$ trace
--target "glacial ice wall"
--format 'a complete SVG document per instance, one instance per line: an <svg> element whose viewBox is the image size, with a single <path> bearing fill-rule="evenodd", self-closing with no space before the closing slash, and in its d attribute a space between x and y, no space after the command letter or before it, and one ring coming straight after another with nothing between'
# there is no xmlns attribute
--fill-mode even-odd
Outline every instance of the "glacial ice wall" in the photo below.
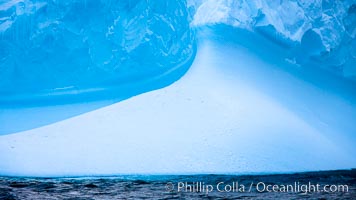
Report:
<svg viewBox="0 0 356 200"><path fill-rule="evenodd" d="M278 42L291 48L291 59L298 64L305 64L311 60L316 62L318 66L325 68L335 73L348 77L356 78L356 2L353 0L256 0L252 1L248 0L188 0L188 5L192 13L194 13L193 26L199 26L222 23L258 32Z"/></svg>
<svg viewBox="0 0 356 200"><path fill-rule="evenodd" d="M0 93L11 93L51 91L62 88L86 88L119 84L143 79L159 75L189 60L195 54L192 47L194 40L189 25L186 1L146 0L132 0L128 1L114 0L72 0L68 1L48 0L0 0Z"/></svg>

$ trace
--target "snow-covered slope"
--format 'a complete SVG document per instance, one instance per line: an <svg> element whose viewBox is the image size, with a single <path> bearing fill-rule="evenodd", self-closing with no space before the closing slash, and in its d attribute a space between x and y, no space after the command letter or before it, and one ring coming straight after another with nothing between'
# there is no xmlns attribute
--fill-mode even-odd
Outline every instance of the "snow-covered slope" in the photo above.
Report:
<svg viewBox="0 0 356 200"><path fill-rule="evenodd" d="M345 82L345 87L335 87L337 92L325 85L311 84L305 74L279 56L284 50L264 39L250 33L225 27L216 27L211 30L200 30L200 42L196 59L186 75L168 87L139 95L118 103L56 123L35 129L0 137L0 174L11 175L50 176L155 173L153 174L212 173L279 172L350 168L356 166L355 149L354 145L356 128L354 121L356 115L354 87ZM254 48L261 45L265 48ZM344 81L334 81L340 84Z"/></svg>

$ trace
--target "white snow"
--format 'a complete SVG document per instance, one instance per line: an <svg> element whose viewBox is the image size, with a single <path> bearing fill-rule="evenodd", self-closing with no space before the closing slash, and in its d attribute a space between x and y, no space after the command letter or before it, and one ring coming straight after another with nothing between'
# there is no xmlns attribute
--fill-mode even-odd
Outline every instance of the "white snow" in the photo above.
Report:
<svg viewBox="0 0 356 200"><path fill-rule="evenodd" d="M342 113L344 117L351 121L355 116L355 107L349 102L329 92L325 91L282 70L281 66L277 67L264 61L249 49L236 43L228 43L210 39L200 41L196 59L187 74L173 84L165 88L142 94L112 105L59 122L46 126L14 134L0 136L0 175L53 176L135 174L238 173L265 172L284 172L348 168L355 167L356 161L355 155L354 136L347 135L355 130L355 125L350 124L346 132L329 122L338 122L339 118L333 118L335 113ZM278 96L268 90L268 84L261 84L258 80L267 80L274 87L273 91L283 91ZM316 103L308 102L310 96ZM338 106L335 112L333 106Z"/></svg>

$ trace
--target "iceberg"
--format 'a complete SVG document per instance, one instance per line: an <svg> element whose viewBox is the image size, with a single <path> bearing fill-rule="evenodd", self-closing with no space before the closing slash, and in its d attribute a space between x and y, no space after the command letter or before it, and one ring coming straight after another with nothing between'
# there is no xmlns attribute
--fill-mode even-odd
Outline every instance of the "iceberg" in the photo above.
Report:
<svg viewBox="0 0 356 200"><path fill-rule="evenodd" d="M355 168L356 162L356 123L355 46L355 6L352 1L283 1L205 0L171 1L142 0L116 1L74 0L68 1L20 0L0 1L0 175L49 177L56 176L91 176L129 174L221 174L281 173Z"/></svg>

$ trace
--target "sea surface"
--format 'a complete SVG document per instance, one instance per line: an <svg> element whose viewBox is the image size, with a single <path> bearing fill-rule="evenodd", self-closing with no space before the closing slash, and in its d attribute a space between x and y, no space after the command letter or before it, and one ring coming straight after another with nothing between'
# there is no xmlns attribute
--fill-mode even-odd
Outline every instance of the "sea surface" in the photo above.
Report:
<svg viewBox="0 0 356 200"><path fill-rule="evenodd" d="M0 199L8 200L15 199L115 199L356 199L356 169L348 170L328 171L287 174L242 175L137 175L102 177L82 177L48 178L8 177L0 177ZM319 183L319 191L312 190ZM289 191L283 190L282 186L289 187ZM273 191L273 185L276 185L277 190ZM326 185L329 191L324 191ZM307 188L311 188L309 192Z"/></svg>

